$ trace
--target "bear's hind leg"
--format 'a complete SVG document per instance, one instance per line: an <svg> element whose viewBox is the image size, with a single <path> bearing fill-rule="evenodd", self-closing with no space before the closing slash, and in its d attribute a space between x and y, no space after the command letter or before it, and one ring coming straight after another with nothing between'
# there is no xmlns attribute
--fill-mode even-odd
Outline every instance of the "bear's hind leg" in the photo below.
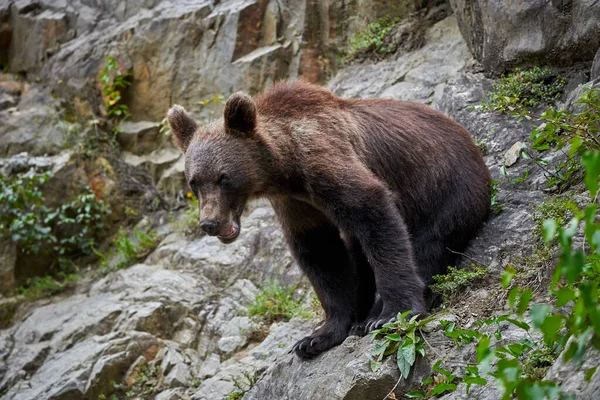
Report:
<svg viewBox="0 0 600 400"><path fill-rule="evenodd" d="M289 200L273 203L274 207L282 226L292 253L303 271L311 282L323 307L326 317L325 322L311 335L296 343L292 351L302 358L311 358L343 342L348 335L350 327L356 318L356 276L345 245L337 228L327 220L325 216L309 205L298 201Z"/></svg>

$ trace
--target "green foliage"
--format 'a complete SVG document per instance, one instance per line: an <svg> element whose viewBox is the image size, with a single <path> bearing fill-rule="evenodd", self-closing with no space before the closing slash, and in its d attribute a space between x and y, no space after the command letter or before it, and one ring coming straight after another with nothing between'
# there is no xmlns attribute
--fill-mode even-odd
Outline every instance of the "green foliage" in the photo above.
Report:
<svg viewBox="0 0 600 400"><path fill-rule="evenodd" d="M210 97L210 98L199 101L197 104L201 105L204 108L208 110L209 114L208 122L210 122L214 117L217 111L218 111L227 103L225 98L222 94L218 94Z"/></svg>
<svg viewBox="0 0 600 400"><path fill-rule="evenodd" d="M244 371L241 378L237 378L234 376L232 376L232 381L234 385L235 389L229 394L223 397L222 400L238 400L242 399L245 394L252 389L258 380L258 378L255 374Z"/></svg>
<svg viewBox="0 0 600 400"><path fill-rule="evenodd" d="M490 206L492 211L496 214L500 214L503 210L503 204L498 201L497 199L498 193L499 195L500 190L498 186L499 182L498 180L493 180L491 181L490 192Z"/></svg>
<svg viewBox="0 0 600 400"><path fill-rule="evenodd" d="M160 391L165 389L161 387L162 375L160 365L145 365L140 368L136 378L129 388L125 382L119 382L111 381L111 385L115 392L112 395L111 399L129 399L152 398Z"/></svg>
<svg viewBox="0 0 600 400"><path fill-rule="evenodd" d="M532 350L523 362L523 372L528 379L535 380L543 380L548 370L553 364L557 357L556 351L547 347L543 347Z"/></svg>
<svg viewBox="0 0 600 400"><path fill-rule="evenodd" d="M191 192L187 192L186 196L188 200L188 205L186 209L183 213L182 218L178 221L176 225L178 229L182 231L188 235L191 235L200 233L199 223L200 213L199 202L197 198Z"/></svg>
<svg viewBox="0 0 600 400"><path fill-rule="evenodd" d="M345 57L345 59L349 60L356 57L360 54L364 54L372 52L379 54L391 53L395 51L395 48L386 47L384 44L384 40L394 26L399 22L399 18L394 18L384 17L367 25L367 27L359 31L349 39L349 45L350 47Z"/></svg>
<svg viewBox="0 0 600 400"><path fill-rule="evenodd" d="M443 358L434 365L433 376L424 380L420 389L405 394L409 398L429 398L455 389L460 385L465 385L468 393L472 385L487 385L489 375L497 379L503 391L502 399L561 399L570 397L557 383L543 380L547 370L554 362L560 352L564 350L562 362L574 362L578 367L582 365L591 349L600 350L600 225L597 221L598 207L595 200L582 209L563 198L547 202L540 207L536 223L547 243L556 239L560 248L560 257L554 272L550 289L555 299L555 306L547 304L532 304L534 294L532 289L515 286L513 282L519 271L509 265L501 277L502 288L510 290L508 301L514 313L501 315L482 321L476 321L470 329L459 329L455 322L441 321L445 336L453 340L456 346L475 345L477 356L476 361L466 365L461 375L450 369L443 368ZM422 339L415 335L418 322L414 319L405 322L406 313L398 317L401 323L386 324L381 330L373 332L373 337L384 337L375 346L371 366L375 369L380 366L384 356L396 352L401 375L406 378L414 361L413 354L425 355ZM600 165L600 157L595 153L585 153L582 158L587 176L586 184L592 199L597 196ZM516 341L502 336L503 324L510 324L529 333L535 330L543 339L537 342L527 338ZM577 232L584 232L585 246L573 247L573 238ZM591 379L598 369L594 367L585 372L586 379ZM524 315L528 309L531 322L525 322ZM557 219L546 219L553 216Z"/></svg>
<svg viewBox="0 0 600 400"><path fill-rule="evenodd" d="M474 282L483 278L488 274L488 267L479 267L474 264L471 264L470 268L464 268L462 269L449 266L446 274L437 275L433 276L433 280L437 283L430 285L432 291L443 295L444 299L446 303L461 290Z"/></svg>
<svg viewBox="0 0 600 400"><path fill-rule="evenodd" d="M131 73L122 73L118 66L116 59L110 55L106 59L106 65L101 72L99 76L101 88L107 115L114 123L125 119L131 115L127 105L120 103L122 96L122 91L131 85Z"/></svg>
<svg viewBox="0 0 600 400"><path fill-rule="evenodd" d="M254 301L248 308L248 315L258 317L268 324L277 321L286 321L294 317L298 317L307 319L312 317L312 311L304 307L301 299L294 295L297 286L281 286L277 280L265 283L260 292L256 297Z"/></svg>
<svg viewBox="0 0 600 400"><path fill-rule="evenodd" d="M405 318L412 312L408 311L403 313L399 313L396 321L384 324L380 329L373 330L370 334L371 340L379 339L376 343L371 354L371 369L375 372L381 367L384 357L395 353L398 368L403 378L407 379L411 368L415 363L417 354L425 356L424 343L423 338L417 335L418 329L432 320L430 318L418 320L418 315L411 317L409 321Z"/></svg>
<svg viewBox="0 0 600 400"><path fill-rule="evenodd" d="M573 184L581 180L582 176L582 165L579 159L588 152L596 152L600 150L600 89L587 88L576 102L580 105L580 111L573 113L566 110L558 110L554 108L549 108L541 115L540 120L544 122L531 133L532 148L541 152L551 149L555 151L563 151L568 145L568 152L566 160L554 167L554 171L546 170L549 177L548 186L556 185L559 191L563 191ZM545 167L546 163L542 160L536 159L537 164ZM600 171L593 171L592 175L598 176ZM588 184L595 184L592 179Z"/></svg>
<svg viewBox="0 0 600 400"><path fill-rule="evenodd" d="M523 70L516 68L513 73L501 77L500 81L493 85L493 91L486 93L489 98L489 102L483 102L477 109L485 111L495 111L499 113L509 113L521 117L525 115L527 107L532 107L540 103L546 103L554 101L562 94L566 81L564 77L557 75L550 69L542 69L536 66L528 70Z"/></svg>
<svg viewBox="0 0 600 400"><path fill-rule="evenodd" d="M20 250L26 253L37 254L43 251L52 253L58 258L81 254L90 254L97 240L104 231L106 218L110 213L108 206L96 198L91 191L80 195L70 202L66 202L57 208L50 208L45 205L45 195L43 188L53 174L49 172L37 172L32 169L13 178L4 176L0 177L0 237L8 238L18 244Z"/></svg>
<svg viewBox="0 0 600 400"><path fill-rule="evenodd" d="M555 196L550 198L545 198L544 202L538 205L533 217L536 226L535 235L541 238L543 233L543 227L547 220L551 219L555 221L557 225L563 226L578 208L573 206L573 200L572 196Z"/></svg>
<svg viewBox="0 0 600 400"><path fill-rule="evenodd" d="M35 300L51 296L61 292L70 287L79 280L79 275L72 273L65 273L61 271L56 276L34 277L27 280L25 284L16 289L16 293L25 297L31 300Z"/></svg>
<svg viewBox="0 0 600 400"><path fill-rule="evenodd" d="M104 254L98 251L95 252L101 257L101 268L98 272L103 275L113 271L123 269L133 264L137 261L145 257L150 251L156 247L157 241L155 232L151 231L144 231L136 228L130 233L126 231L123 227L120 227L118 233L113 242L108 254Z"/></svg>

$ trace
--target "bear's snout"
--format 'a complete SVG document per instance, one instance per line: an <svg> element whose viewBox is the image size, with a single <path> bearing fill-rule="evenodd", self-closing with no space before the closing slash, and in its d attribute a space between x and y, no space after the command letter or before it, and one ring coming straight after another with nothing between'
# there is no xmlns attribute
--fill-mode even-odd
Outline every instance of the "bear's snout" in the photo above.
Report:
<svg viewBox="0 0 600 400"><path fill-rule="evenodd" d="M215 236L219 234L220 232L219 228L219 224L217 221L213 220L204 220L200 222L200 228L207 234L211 236Z"/></svg>

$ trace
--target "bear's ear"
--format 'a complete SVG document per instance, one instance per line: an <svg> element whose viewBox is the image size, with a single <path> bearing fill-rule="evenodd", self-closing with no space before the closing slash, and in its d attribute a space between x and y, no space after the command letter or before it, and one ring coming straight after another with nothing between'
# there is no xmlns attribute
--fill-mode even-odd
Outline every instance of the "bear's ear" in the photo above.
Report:
<svg viewBox="0 0 600 400"><path fill-rule="evenodd" d="M183 107L179 105L173 105L168 112L167 117L171 130L173 133L181 150L185 153L191 140L198 128L198 124L188 115Z"/></svg>
<svg viewBox="0 0 600 400"><path fill-rule="evenodd" d="M244 134L251 135L254 131L256 127L257 114L256 105L250 96L242 92L236 92L229 97L225 106L224 115L225 130L229 131L233 130Z"/></svg>

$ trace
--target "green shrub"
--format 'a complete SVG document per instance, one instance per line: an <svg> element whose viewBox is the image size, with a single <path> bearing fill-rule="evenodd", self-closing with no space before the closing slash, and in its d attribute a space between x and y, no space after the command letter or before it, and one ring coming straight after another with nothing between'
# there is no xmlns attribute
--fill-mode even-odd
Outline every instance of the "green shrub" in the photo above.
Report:
<svg viewBox="0 0 600 400"><path fill-rule="evenodd" d="M375 52L379 54L394 52L395 49L384 46L384 40L394 26L399 22L398 18L383 17L376 21L368 24L366 28L355 33L349 40L349 45L350 47L345 58L349 60L360 54Z"/></svg>
<svg viewBox="0 0 600 400"><path fill-rule="evenodd" d="M573 206L573 196L566 196L560 197L556 196L549 198L545 198L543 202L536 207L536 212L532 215L536 226L535 233L537 237L542 238L543 226L544 222L549 219L552 219L556 221L557 225L564 226L573 215L577 208Z"/></svg>
<svg viewBox="0 0 600 400"><path fill-rule="evenodd" d="M58 258L75 255L90 254L97 240L105 230L105 221L110 212L109 208L91 192L79 195L75 199L56 208L50 208L45 205L45 196L43 188L53 174L49 172L37 172L32 169L13 178L0 176L0 238L8 238L17 244L20 250L26 253L38 254L42 251L49 252Z"/></svg>
<svg viewBox="0 0 600 400"><path fill-rule="evenodd" d="M475 281L484 278L488 273L488 268L484 267L479 267L474 264L473 263L469 269L466 268L462 269L449 266L446 274L437 275L433 276L433 280L437 283L430 285L431 290L436 293L442 294L445 302L448 302L450 298L454 297L459 291L473 283Z"/></svg>
<svg viewBox="0 0 600 400"><path fill-rule="evenodd" d="M113 240L112 245L109 250L108 254L97 252L101 259L101 268L99 272L102 276L110 272L126 268L145 257L151 250L155 248L157 243L156 234L152 231L144 231L136 228L130 233L126 231L123 227L120 227L117 236Z"/></svg>
<svg viewBox="0 0 600 400"><path fill-rule="evenodd" d="M16 293L25 297L31 300L35 300L51 296L60 292L72 286L79 280L79 275L75 273L68 273L60 272L54 276L37 277L29 278L25 284L16 289Z"/></svg>
<svg viewBox="0 0 600 400"><path fill-rule="evenodd" d="M528 70L523 70L516 68L512 74L502 76L499 82L493 85L493 91L485 92L489 98L489 102L482 102L478 109L486 111L495 111L499 113L509 113L518 116L522 116L527 107L532 107L541 103L548 103L557 99L562 93L566 82L565 78L554 73L549 69L542 69L536 66Z"/></svg>
<svg viewBox="0 0 600 400"><path fill-rule="evenodd" d="M567 156L565 160L554 167L553 171L549 170L543 160L535 159L536 163L546 171L549 179L548 186L556 186L561 193L572 185L580 181L583 177L582 165L579 159L584 153L600 151L600 89L587 88L576 102L580 107L579 111L572 113L565 110L559 110L555 108L549 108L541 115L540 119L543 123L531 133L532 148L541 152L548 150L561 151L568 146L568 153L564 152Z"/></svg>
<svg viewBox="0 0 600 400"><path fill-rule="evenodd" d="M109 55L106 59L106 65L100 73L99 77L102 90L102 94L107 115L114 122L122 121L131 115L129 112L127 105L120 103L122 96L122 91L131 85L131 73L122 73L118 67L116 59Z"/></svg>
<svg viewBox="0 0 600 400"><path fill-rule="evenodd" d="M255 316L260 318L266 323L271 323L277 321L286 321L294 317L299 317L308 319L312 317L311 311L303 306L302 299L297 298L294 293L297 286L282 286L275 280L264 285L252 304L248 307L248 315L252 317Z"/></svg>
<svg viewBox="0 0 600 400"><path fill-rule="evenodd" d="M200 213L199 202L197 198L189 191L186 196L188 200L188 205L183 214L182 218L178 221L176 225L178 229L182 231L188 235L199 234L200 232L199 223Z"/></svg>

